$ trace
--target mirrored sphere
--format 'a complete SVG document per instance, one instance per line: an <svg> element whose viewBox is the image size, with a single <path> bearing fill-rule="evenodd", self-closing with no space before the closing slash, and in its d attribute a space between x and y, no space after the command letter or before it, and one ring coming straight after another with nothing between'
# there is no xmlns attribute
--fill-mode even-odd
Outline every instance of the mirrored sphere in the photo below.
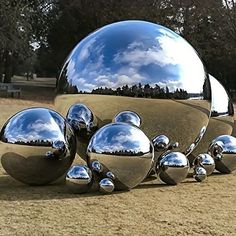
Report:
<svg viewBox="0 0 236 236"><path fill-rule="evenodd" d="M141 126L141 120L140 116L136 113L131 111L123 111L119 113L114 117L113 121L116 122L123 122L131 124L136 126L139 127Z"/></svg>
<svg viewBox="0 0 236 236"><path fill-rule="evenodd" d="M103 167L103 173L108 173L106 172L111 171L115 177L114 182L116 190L123 190L130 189L138 185L144 179L151 168L153 161L154 152L152 144L145 134L137 127L126 123L111 123L99 129L91 139L87 149L88 159L89 166L93 165L94 161L98 161Z"/></svg>
<svg viewBox="0 0 236 236"><path fill-rule="evenodd" d="M66 176L66 184L67 186L72 192L77 193L83 193L88 192L91 187L92 183L92 171L85 165L77 165L72 167L71 167Z"/></svg>
<svg viewBox="0 0 236 236"><path fill-rule="evenodd" d="M181 182L187 177L189 169L189 162L186 156L183 154L179 152L169 152L161 159L156 171L159 175L160 179L167 184L174 185L175 185Z"/></svg>
<svg viewBox="0 0 236 236"><path fill-rule="evenodd" d="M106 178L102 179L99 183L99 191L106 194L113 192L115 188L114 184L112 180L108 178Z"/></svg>
<svg viewBox="0 0 236 236"><path fill-rule="evenodd" d="M195 168L194 169L193 177L194 177L196 181L200 182L204 181L207 177L207 173L205 169L203 167L199 166L198 166Z"/></svg>
<svg viewBox="0 0 236 236"><path fill-rule="evenodd" d="M209 145L215 137L222 135L231 135L233 130L234 122L234 109L232 101L226 90L223 86L217 79L210 75L209 76L211 87L212 104L211 111L211 115L210 120L203 138L197 147L188 157L191 165L199 153L203 153L207 152Z"/></svg>
<svg viewBox="0 0 236 236"><path fill-rule="evenodd" d="M169 138L167 136L163 135L159 135L152 140L154 147L155 151L162 151L167 150L167 149L169 145Z"/></svg>
<svg viewBox="0 0 236 236"><path fill-rule="evenodd" d="M236 169L236 138L232 136L228 135L222 135L213 140L209 147L209 152L214 159L215 161L215 167L219 172L224 173L230 173Z"/></svg>
<svg viewBox="0 0 236 236"><path fill-rule="evenodd" d="M74 160L76 148L76 141L73 131L70 126L60 114L52 110L44 108L30 108L17 113L8 120L3 127L0 134L1 163L6 172L14 178L24 183L32 185L41 185L49 183L55 180L64 174L69 168Z"/></svg>
<svg viewBox="0 0 236 236"><path fill-rule="evenodd" d="M85 105L80 103L76 103L71 106L68 111L66 117L66 121L70 124L73 129L76 136L77 144L77 152L79 156L86 160L86 152L88 143L90 139L97 129L98 129L97 124L97 120L96 116L94 116L91 110Z"/></svg>
<svg viewBox="0 0 236 236"><path fill-rule="evenodd" d="M194 161L194 166L201 166L205 169L208 176L212 174L215 168L215 162L212 156L206 153L202 154L199 154Z"/></svg>
<svg viewBox="0 0 236 236"><path fill-rule="evenodd" d="M178 151L185 152L194 141L198 140L202 129L208 125L211 106L210 97L210 84L202 62L193 47L179 35L167 28L153 23L142 21L124 21L105 26L90 34L75 46L65 62L58 81L57 90L61 96L57 96L55 103L57 110L64 115L72 104L82 103L89 107L94 113L98 119L99 128L106 124L110 123L115 115L123 111L131 110L139 115L142 119L142 129L151 141L156 135L165 134L169 139L179 143Z"/></svg>

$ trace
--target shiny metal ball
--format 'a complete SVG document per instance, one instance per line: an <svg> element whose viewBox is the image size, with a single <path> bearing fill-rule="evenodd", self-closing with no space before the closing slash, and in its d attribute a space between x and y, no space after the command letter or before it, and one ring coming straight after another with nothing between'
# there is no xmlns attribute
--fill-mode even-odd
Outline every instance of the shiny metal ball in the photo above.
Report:
<svg viewBox="0 0 236 236"><path fill-rule="evenodd" d="M208 176L212 174L215 168L215 162L212 156L206 153L202 153L204 154L199 154L194 161L194 166L199 166L203 167L206 171L207 175Z"/></svg>
<svg viewBox="0 0 236 236"><path fill-rule="evenodd" d="M3 127L0 134L1 146L1 163L6 172L14 178L24 183L32 185L42 185L47 184L55 180L64 174L70 167L75 157L76 145L75 137L71 127L60 114L50 109L42 108L30 108L17 113L8 120Z"/></svg>
<svg viewBox="0 0 236 236"><path fill-rule="evenodd" d="M153 146L151 142L147 137L138 127L125 123L111 123L99 129L91 139L87 149L88 161L89 166L93 165L94 161L98 161L102 165L104 174L110 171L115 176L114 183L116 190L123 190L130 189L138 185L147 175L153 163L154 154L154 150Z"/></svg>
<svg viewBox="0 0 236 236"><path fill-rule="evenodd" d="M80 133L87 134L92 132L97 129L97 122L96 118L93 114L92 112L86 105L82 104L73 104L69 109L66 116L66 120L71 126L74 130L75 132L79 132L79 134L80 136Z"/></svg>
<svg viewBox="0 0 236 236"><path fill-rule="evenodd" d="M91 187L92 183L92 171L85 165L78 165L71 167L67 173L66 178L66 186L74 193L84 193L88 192Z"/></svg>
<svg viewBox="0 0 236 236"><path fill-rule="evenodd" d="M187 157L183 154L179 152L170 152L165 155L162 158L157 166L156 165L157 170L156 171L159 175L160 179L167 184L174 185L175 185L181 182L187 177L190 166Z"/></svg>
<svg viewBox="0 0 236 236"><path fill-rule="evenodd" d="M98 128L110 123L115 115L123 111L131 110L139 115L142 119L142 129L149 139L153 140L158 134L165 134L169 139L180 143L177 151L184 152L189 149L190 145L199 139L202 129L208 125L211 107L211 96L209 79L202 62L198 55L191 45L179 35L169 29L157 24L148 22L131 20L114 23L103 27L90 34L76 45L66 60L59 77L57 88L58 94L62 94L56 98L56 109L64 115L71 104L82 103L89 107L94 113L98 119Z"/></svg>
<svg viewBox="0 0 236 236"><path fill-rule="evenodd" d="M141 126L141 118L137 113L130 111L123 111L119 113L114 117L113 121L116 122L123 122L131 124L136 126L139 127Z"/></svg>
<svg viewBox="0 0 236 236"><path fill-rule="evenodd" d="M158 151L156 152L167 150L168 147L170 142L168 137L164 135L160 135L156 136L152 141L154 146L155 151Z"/></svg>
<svg viewBox="0 0 236 236"><path fill-rule="evenodd" d="M199 166L198 166L195 168L194 169L193 177L194 177L196 181L200 182L204 181L207 177L207 172L203 167Z"/></svg>
<svg viewBox="0 0 236 236"><path fill-rule="evenodd" d="M73 129L76 136L77 146L77 152L79 156L86 160L86 152L88 143L93 134L95 133L98 128L97 125L97 119L96 117L90 109L85 105L81 103L76 103L71 106L68 111L66 117L66 121L70 124Z"/></svg>
<svg viewBox="0 0 236 236"><path fill-rule="evenodd" d="M216 170L217 170L222 173L230 173L235 170L236 170L236 138L232 136L228 135L222 135L217 137L217 138L213 140L209 147L209 151L210 155L214 158L216 167L215 165Z"/></svg>
<svg viewBox="0 0 236 236"><path fill-rule="evenodd" d="M99 191L106 194L111 193L114 191L115 187L113 181L109 178L106 178L102 179L99 183Z"/></svg>
<svg viewBox="0 0 236 236"><path fill-rule="evenodd" d="M234 109L232 101L229 95L224 87L216 78L209 74L209 79L211 87L211 95L212 99L211 116L206 131L202 139L194 150L188 157L191 164L192 164L199 153L205 153L208 149L209 145L215 137L222 135L231 135L233 130L234 122Z"/></svg>

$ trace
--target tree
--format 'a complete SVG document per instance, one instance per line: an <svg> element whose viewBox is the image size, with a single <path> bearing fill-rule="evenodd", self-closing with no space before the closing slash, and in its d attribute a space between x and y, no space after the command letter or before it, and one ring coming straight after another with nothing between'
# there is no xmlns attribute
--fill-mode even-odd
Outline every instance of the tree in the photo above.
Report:
<svg viewBox="0 0 236 236"><path fill-rule="evenodd" d="M43 33L47 27L45 27L46 23L43 26L42 22L48 22L46 19L52 2L48 0L8 0L4 1L0 1L0 75L5 74L5 82L10 82L15 69L18 64L23 62L34 54L33 51L33 43L38 43L43 40Z"/></svg>

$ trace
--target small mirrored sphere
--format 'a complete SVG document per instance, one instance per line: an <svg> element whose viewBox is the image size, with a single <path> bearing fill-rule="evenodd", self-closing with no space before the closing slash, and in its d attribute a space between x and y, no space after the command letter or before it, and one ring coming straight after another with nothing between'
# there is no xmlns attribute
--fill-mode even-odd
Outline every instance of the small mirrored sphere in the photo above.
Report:
<svg viewBox="0 0 236 236"><path fill-rule="evenodd" d="M198 166L195 168L194 169L193 177L194 177L196 181L200 182L204 181L207 177L207 173L205 169L203 167L199 166Z"/></svg>
<svg viewBox="0 0 236 236"><path fill-rule="evenodd" d="M73 129L76 136L77 144L77 152L79 156L86 160L86 152L88 143L91 137L96 131L98 129L97 124L97 119L96 117L89 108L85 105L80 103L75 103L77 104L72 105L69 109L66 116L66 121L70 124Z"/></svg>
<svg viewBox="0 0 236 236"><path fill-rule="evenodd" d="M66 184L69 189L74 193L83 193L88 192L91 187L92 183L92 171L85 165L78 165L71 167L66 176Z"/></svg>
<svg viewBox="0 0 236 236"><path fill-rule="evenodd" d="M99 183L99 191L106 194L111 193L113 192L115 188L114 184L112 180L108 178L106 178L102 179Z"/></svg>
<svg viewBox="0 0 236 236"><path fill-rule="evenodd" d="M211 86L211 94L212 100L211 115L210 120L203 138L199 144L196 148L188 157L191 164L192 164L199 153L203 153L207 152L209 145L215 137L222 135L231 135L233 130L234 122L234 109L232 101L226 90L222 84L215 78L211 75L209 75L209 79Z"/></svg>
<svg viewBox="0 0 236 236"><path fill-rule="evenodd" d="M59 77L57 87L58 95L55 101L56 108L60 113L65 114L70 105L76 103L83 103L92 110L98 119L99 128L111 122L114 116L120 112L132 110L142 118L142 130L151 141L159 134L165 134L169 139L180 143L177 151L184 152L188 150L192 151L189 147L198 137L202 128L207 126L209 119L211 107L211 96L209 79L202 62L198 55L191 45L179 35L167 28L150 22L130 20L111 24L103 27L90 34L75 46L65 62Z"/></svg>
<svg viewBox="0 0 236 236"><path fill-rule="evenodd" d="M206 153L202 154L199 154L194 161L194 166L201 166L205 169L208 176L212 174L215 168L215 162L212 156Z"/></svg>
<svg viewBox="0 0 236 236"><path fill-rule="evenodd" d="M165 155L162 158L157 166L157 170L156 171L159 175L160 179L167 184L174 185L175 185L181 182L187 177L189 169L189 162L186 156L183 154L179 152L170 152Z"/></svg>
<svg viewBox="0 0 236 236"><path fill-rule="evenodd" d="M131 111L123 111L119 113L114 117L113 121L116 122L123 122L131 124L136 126L139 127L141 126L141 120L140 116L136 113Z"/></svg>
<svg viewBox="0 0 236 236"><path fill-rule="evenodd" d="M94 171L98 173L102 173L103 171L103 167L100 163L99 161L95 160L94 161L93 160L91 164L90 162L90 164L92 171Z"/></svg>
<svg viewBox="0 0 236 236"><path fill-rule="evenodd" d="M125 123L111 123L99 129L91 139L87 149L88 161L88 165L91 166L94 161L98 161L103 167L103 172L105 173L111 171L115 177L114 182L116 190L123 190L130 189L138 185L147 175L153 163L154 151L153 145L147 137L138 127Z"/></svg>
<svg viewBox="0 0 236 236"><path fill-rule="evenodd" d="M215 169L222 173L230 173L235 170L236 170L236 138L232 136L228 135L222 135L213 140L209 147L209 152L214 159L215 161Z"/></svg>
<svg viewBox="0 0 236 236"><path fill-rule="evenodd" d="M169 145L169 138L167 136L163 135L159 135L157 136L152 140L154 147L155 151L163 151L167 149Z"/></svg>
<svg viewBox="0 0 236 236"><path fill-rule="evenodd" d="M1 163L6 172L14 178L24 183L32 185L41 185L50 183L66 173L74 160L76 148L76 141L73 131L71 127L60 114L50 109L42 108L30 108L17 113L8 120L3 127L0 134L1 146Z"/></svg>

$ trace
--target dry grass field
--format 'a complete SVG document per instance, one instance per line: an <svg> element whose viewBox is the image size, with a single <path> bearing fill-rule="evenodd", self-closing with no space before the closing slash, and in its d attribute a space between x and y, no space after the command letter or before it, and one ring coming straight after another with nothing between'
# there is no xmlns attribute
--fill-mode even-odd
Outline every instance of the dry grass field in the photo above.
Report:
<svg viewBox="0 0 236 236"><path fill-rule="evenodd" d="M182 183L177 186L168 186L155 179L145 182L128 192L117 192L111 195L103 195L95 193L76 195L72 194L66 189L61 180L48 186L32 187L16 181L6 174L0 166L0 235L76 235L200 235L236 235L236 172L226 175L215 173L202 183L196 183L193 178L188 178ZM12 115L17 111L29 107L41 106L54 108L53 98L54 90L52 81L45 86L41 86L41 79L33 81L29 87L26 82L17 80L13 82L22 87L22 99L0 98L0 127ZM74 162L80 162L78 156Z"/></svg>

